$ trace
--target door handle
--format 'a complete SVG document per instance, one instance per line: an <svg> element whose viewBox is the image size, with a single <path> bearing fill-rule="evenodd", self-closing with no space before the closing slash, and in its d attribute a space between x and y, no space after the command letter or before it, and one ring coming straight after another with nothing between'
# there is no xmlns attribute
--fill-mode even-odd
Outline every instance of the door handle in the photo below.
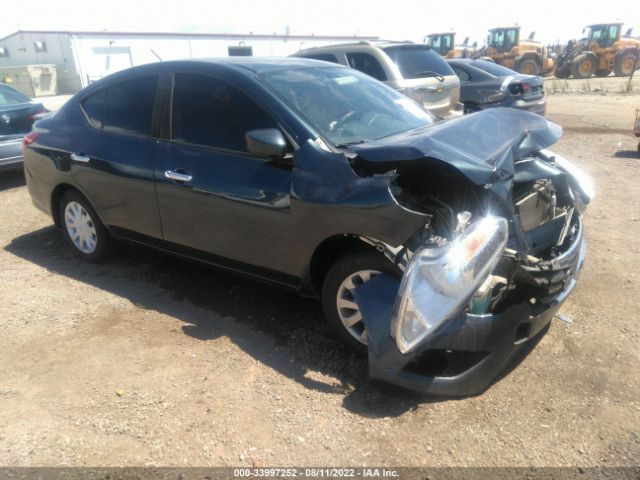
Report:
<svg viewBox="0 0 640 480"><path fill-rule="evenodd" d="M71 160L84 163L88 163L90 161L90 157L85 156L80 154L72 153L70 156Z"/></svg>
<svg viewBox="0 0 640 480"><path fill-rule="evenodd" d="M166 170L164 174L166 178L176 181L181 182L188 182L192 180L192 176L174 171L170 170Z"/></svg>

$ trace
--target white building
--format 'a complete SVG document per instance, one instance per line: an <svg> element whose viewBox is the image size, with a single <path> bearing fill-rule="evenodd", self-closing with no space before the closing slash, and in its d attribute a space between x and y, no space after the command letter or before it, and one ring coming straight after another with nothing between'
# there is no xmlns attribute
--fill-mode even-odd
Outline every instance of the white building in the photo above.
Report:
<svg viewBox="0 0 640 480"><path fill-rule="evenodd" d="M272 56L286 56L301 49L340 42L376 40L378 37L310 35L288 35L193 33L104 32L58 31L19 31L0 39L0 83L2 80L2 67L49 64L56 65L57 83L57 93L73 93L99 78L128 67L162 60L221 57L237 55Z"/></svg>

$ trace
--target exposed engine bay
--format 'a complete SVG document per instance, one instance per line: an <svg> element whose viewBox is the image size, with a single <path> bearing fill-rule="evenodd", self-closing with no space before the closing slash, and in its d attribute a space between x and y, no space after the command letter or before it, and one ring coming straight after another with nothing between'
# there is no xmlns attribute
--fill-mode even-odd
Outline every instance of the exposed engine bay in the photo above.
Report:
<svg viewBox="0 0 640 480"><path fill-rule="evenodd" d="M512 205L505 204L488 188L474 185L450 166L416 164L400 171L390 188L398 203L408 209L427 213L432 217L428 227L401 252L386 250L403 271L412 253L420 245L442 246L452 241L474 221L490 216L505 217L509 223L509 239L501 259L494 272L473 296L469 304L469 312L476 314L503 310L507 306L525 299L533 304L546 305L554 299L554 295L564 287L567 277L574 273L568 269L556 271L550 276L545 273L552 270L550 262L563 256L576 243L581 227L579 212L583 210L585 199L575 200L579 193L572 190L566 172L554 162L556 156L544 151L516 162L511 193ZM576 203L581 206L577 211Z"/></svg>

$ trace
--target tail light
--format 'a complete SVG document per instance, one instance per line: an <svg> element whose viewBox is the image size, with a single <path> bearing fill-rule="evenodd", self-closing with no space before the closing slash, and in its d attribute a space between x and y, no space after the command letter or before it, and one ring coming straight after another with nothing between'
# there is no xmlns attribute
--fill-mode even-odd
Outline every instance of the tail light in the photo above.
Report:
<svg viewBox="0 0 640 480"><path fill-rule="evenodd" d="M527 94L530 91L531 87L529 83L513 83L509 85L509 89L512 94L517 95Z"/></svg>
<svg viewBox="0 0 640 480"><path fill-rule="evenodd" d="M50 111L46 109L43 108L43 109L30 115L27 117L30 121L34 122L42 118L44 114L49 113Z"/></svg>
<svg viewBox="0 0 640 480"><path fill-rule="evenodd" d="M22 143L22 152L23 156L25 155L27 147L36 141L39 136L39 133L35 132L31 132L25 136Z"/></svg>

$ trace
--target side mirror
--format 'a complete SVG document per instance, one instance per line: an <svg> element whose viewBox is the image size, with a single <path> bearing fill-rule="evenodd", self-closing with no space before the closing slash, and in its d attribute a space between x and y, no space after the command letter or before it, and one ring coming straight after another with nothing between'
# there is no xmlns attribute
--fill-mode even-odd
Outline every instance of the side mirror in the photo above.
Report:
<svg viewBox="0 0 640 480"><path fill-rule="evenodd" d="M277 129L272 128L268 129L259 129L248 131L245 135L245 139L248 152L259 157L270 158L280 158L285 155L287 147L286 141L281 131Z"/></svg>

